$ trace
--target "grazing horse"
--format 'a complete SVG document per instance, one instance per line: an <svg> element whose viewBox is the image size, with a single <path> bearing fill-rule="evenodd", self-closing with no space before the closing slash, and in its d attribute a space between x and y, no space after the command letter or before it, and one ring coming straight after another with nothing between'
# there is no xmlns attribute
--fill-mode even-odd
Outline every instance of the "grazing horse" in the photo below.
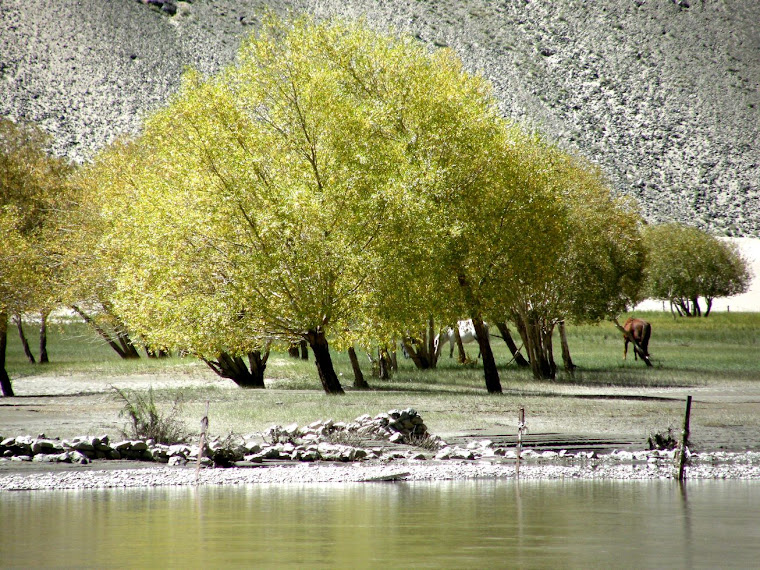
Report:
<svg viewBox="0 0 760 570"><path fill-rule="evenodd" d="M471 319L458 321L459 334L463 344L477 341L477 336ZM449 327L443 332L435 338L434 345L437 352L440 343L444 345L447 341L450 345L450 358L453 358L453 354L455 346L455 336L453 328ZM487 326L484 322L485 327L487 332ZM480 352L477 356L480 357Z"/></svg>
<svg viewBox="0 0 760 570"><path fill-rule="evenodd" d="M648 345L651 334L651 325L646 320L635 318L628 318L623 325L624 333L624 361L627 357L628 344L633 340L635 341L634 346L634 353L635 359L638 359L638 351L636 348L636 343L642 349L642 359L647 360L649 356L648 349Z"/></svg>

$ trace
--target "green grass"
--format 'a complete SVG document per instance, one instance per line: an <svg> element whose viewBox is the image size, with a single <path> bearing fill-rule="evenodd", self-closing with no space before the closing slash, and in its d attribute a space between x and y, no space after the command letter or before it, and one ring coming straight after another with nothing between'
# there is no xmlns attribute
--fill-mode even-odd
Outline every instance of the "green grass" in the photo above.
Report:
<svg viewBox="0 0 760 570"><path fill-rule="evenodd" d="M416 407L434 433L447 433L485 427L513 431L519 406L529 410L529 425L533 431L576 431L580 433L639 433L644 437L650 432L678 424L683 407L680 401L636 399L638 395L695 389L740 390L751 387L760 391L760 313L717 313L706 319L674 319L667 313L639 313L653 325L650 347L654 368L648 368L640 361L622 359L623 339L612 324L568 327L569 343L578 372L572 377L561 372L555 381L534 381L528 371L515 368L501 339L491 338L505 394L488 396L480 367L459 365L445 353L436 370L418 371L399 355L399 369L388 382L371 377L368 359L360 352L362 368L373 390L365 392L352 390L353 375L346 353L333 353L335 368L347 393L340 397L327 397L322 392L313 362L292 359L283 353L272 353L266 372L267 390L242 390L218 380L203 364L192 358L122 360L83 325L72 323L51 328L49 341L50 365L43 366L26 363L15 330L9 331L8 372L19 386L26 378L43 376L60 377L72 376L122 379L124 386L133 375L159 375L179 380L189 375L209 380L200 386L155 389L156 402L169 405L181 390L184 402L183 417L191 431L197 431L197 422L204 412L206 399L211 402L211 431L216 434L257 432L272 424L308 423L321 418L347 422L364 413L374 414L394 408ZM760 425L756 408L706 406L696 424L711 426ZM558 337L555 344L557 364L561 367ZM472 358L477 350L474 345L465 345ZM589 394L607 394L615 397L589 398ZM30 325L27 336L37 337ZM109 391L108 382L103 383L103 392Z"/></svg>

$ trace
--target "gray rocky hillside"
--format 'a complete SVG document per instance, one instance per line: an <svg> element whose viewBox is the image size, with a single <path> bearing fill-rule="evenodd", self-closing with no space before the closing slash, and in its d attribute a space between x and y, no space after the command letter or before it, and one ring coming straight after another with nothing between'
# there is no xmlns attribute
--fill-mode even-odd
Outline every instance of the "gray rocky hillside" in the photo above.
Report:
<svg viewBox="0 0 760 570"><path fill-rule="evenodd" d="M321 16L337 14L352 18L364 17L371 26L410 32L428 45L453 47L469 68L490 78L505 115L525 122L602 166L616 191L636 197L649 221L679 220L729 235L760 235L760 3L756 0L444 0L220 0L167 1L149 0L0 0L0 113L13 119L35 121L55 136L55 152L83 161L119 134L137 132L143 114L164 103L179 84L182 71L188 64L209 73L232 59L241 37L253 31L267 8L279 13L307 10Z"/></svg>

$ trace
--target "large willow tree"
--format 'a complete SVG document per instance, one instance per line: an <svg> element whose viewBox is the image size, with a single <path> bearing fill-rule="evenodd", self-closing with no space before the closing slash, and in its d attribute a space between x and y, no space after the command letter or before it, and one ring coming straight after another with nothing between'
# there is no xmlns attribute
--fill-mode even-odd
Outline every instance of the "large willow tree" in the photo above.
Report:
<svg viewBox="0 0 760 570"><path fill-rule="evenodd" d="M499 118L484 80L467 74L449 50L430 53L410 39L382 36L356 25L299 20L289 24L271 23L243 45L236 63L211 79L189 72L179 93L166 108L150 117L138 139L111 147L86 174L90 184L103 190L103 214L108 228L100 247L120 265L114 306L129 328L154 347L183 347L209 360L222 353L238 355L261 349L269 341L306 340L313 350L322 386L328 394L343 392L329 357L328 340L341 344L371 330L389 331L407 309L428 313L445 305L446 294L454 289L473 251L489 240L476 234L485 203L511 185L493 183L492 164L500 174L508 170L507 128ZM394 288L412 288L407 303L392 304ZM457 260L442 264L431 255L437 245ZM410 273L425 275L426 288L418 289ZM469 301L468 310L477 310L477 303Z"/></svg>

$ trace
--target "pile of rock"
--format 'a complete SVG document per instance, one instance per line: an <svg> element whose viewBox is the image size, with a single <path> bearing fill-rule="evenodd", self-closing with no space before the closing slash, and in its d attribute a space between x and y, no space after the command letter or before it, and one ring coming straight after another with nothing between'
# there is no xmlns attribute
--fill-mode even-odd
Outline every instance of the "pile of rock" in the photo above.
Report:
<svg viewBox="0 0 760 570"><path fill-rule="evenodd" d="M363 415L350 422L318 421L302 427L294 424L285 427L271 426L258 438L230 437L213 439L205 448L201 462L205 465L230 466L239 462L260 463L266 460L311 461L334 461L347 462L380 457L390 460L400 458L426 459L428 455L414 450L387 450L376 443L423 445L428 450L449 449L446 457L463 458L461 453L454 452L438 437L429 434L423 420L416 410L410 408L402 410L393 410L373 416ZM4 439L0 443L0 457L17 461L88 463L93 459L128 459L182 465L198 460L199 446L182 443L164 445L151 440L127 440L110 443L109 436L82 436L67 440L51 439L42 434L36 437L26 435Z"/></svg>
<svg viewBox="0 0 760 570"><path fill-rule="evenodd" d="M323 440L341 436L372 439L394 443L414 443L424 440L429 440L435 445L443 445L442 440L429 434L422 418L415 409L409 408L402 410L393 409L372 417L366 414L358 417L351 422L317 421L303 427L293 424L285 427L274 425L264 432L264 439L273 443L298 442L305 443Z"/></svg>

